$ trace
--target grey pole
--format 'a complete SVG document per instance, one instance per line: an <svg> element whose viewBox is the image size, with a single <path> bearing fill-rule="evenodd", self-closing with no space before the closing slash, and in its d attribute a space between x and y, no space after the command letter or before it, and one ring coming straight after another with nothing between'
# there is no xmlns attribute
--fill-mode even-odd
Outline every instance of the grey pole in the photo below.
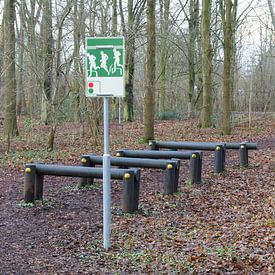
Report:
<svg viewBox="0 0 275 275"><path fill-rule="evenodd" d="M109 99L108 97L104 97L104 143L103 166L103 241L104 249L107 250L110 248L111 220L111 196L110 173L110 165L109 142Z"/></svg>

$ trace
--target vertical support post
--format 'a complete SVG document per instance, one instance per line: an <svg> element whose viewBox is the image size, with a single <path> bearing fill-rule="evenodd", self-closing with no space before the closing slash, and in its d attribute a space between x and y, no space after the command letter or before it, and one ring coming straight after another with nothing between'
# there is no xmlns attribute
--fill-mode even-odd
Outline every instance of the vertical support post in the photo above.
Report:
<svg viewBox="0 0 275 275"><path fill-rule="evenodd" d="M174 188L174 192L177 192L178 190L179 175L180 169L180 159L174 158L170 160L176 161L175 175Z"/></svg>
<svg viewBox="0 0 275 275"><path fill-rule="evenodd" d="M203 152L199 152L199 169L198 173L199 177L199 181L201 184L202 180L202 164Z"/></svg>
<svg viewBox="0 0 275 275"><path fill-rule="evenodd" d="M123 211L128 213L132 213L137 210L138 210L138 206L139 188L139 176L135 180L135 175L134 171L130 171L126 173L125 173L123 177L123 182L122 201L122 209Z"/></svg>
<svg viewBox="0 0 275 275"><path fill-rule="evenodd" d="M164 194L172 194L178 190L175 190L176 171L176 166L174 162L168 161L167 162L167 163L165 171L165 175L164 190Z"/></svg>
<svg viewBox="0 0 275 275"><path fill-rule="evenodd" d="M88 186L93 184L94 180L94 178L80 178L79 180L78 187L83 187ZM95 167L94 163L93 165L90 158L90 157L86 155L84 155L83 157L82 155L81 162L81 166L88 167Z"/></svg>
<svg viewBox="0 0 275 275"><path fill-rule="evenodd" d="M240 144L240 148L239 152L240 156L240 166L243 167L248 167L248 155L247 142L244 142Z"/></svg>
<svg viewBox="0 0 275 275"><path fill-rule="evenodd" d="M150 150L157 150L158 152L159 148L157 146L156 141L154 140L150 140L152 141L149 141Z"/></svg>
<svg viewBox="0 0 275 275"><path fill-rule="evenodd" d="M25 203L34 203L35 184L36 166L35 164L27 164L25 168L24 187L24 199Z"/></svg>
<svg viewBox="0 0 275 275"><path fill-rule="evenodd" d="M200 153L198 152L194 152L191 154L190 161L190 165L189 169L190 173L190 183L193 184L197 184L201 183L201 162Z"/></svg>
<svg viewBox="0 0 275 275"><path fill-rule="evenodd" d="M110 172L110 165L109 142L109 99L108 97L104 97L104 143L103 166L103 241L104 249L107 250L111 247L110 241L111 227L110 228L111 222L111 195Z"/></svg>
<svg viewBox="0 0 275 275"><path fill-rule="evenodd" d="M140 182L140 178L141 176L140 169L135 169L134 176L134 211L137 211L138 210L139 202L139 198Z"/></svg>
<svg viewBox="0 0 275 275"><path fill-rule="evenodd" d="M224 171L225 157L225 146L222 144L217 144L215 148L215 160L214 173L220 173Z"/></svg>
<svg viewBox="0 0 275 275"><path fill-rule="evenodd" d="M124 153L123 150L117 150L116 153L116 157L124 157Z"/></svg>
<svg viewBox="0 0 275 275"><path fill-rule="evenodd" d="M35 181L34 196L34 200L42 200L43 198L43 189L44 175L40 174L36 174L35 177Z"/></svg>

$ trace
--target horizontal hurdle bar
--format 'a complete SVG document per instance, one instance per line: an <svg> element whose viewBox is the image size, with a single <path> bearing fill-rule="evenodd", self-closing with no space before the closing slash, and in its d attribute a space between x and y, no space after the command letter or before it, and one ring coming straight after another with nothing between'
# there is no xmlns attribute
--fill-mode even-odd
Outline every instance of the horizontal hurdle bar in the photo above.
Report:
<svg viewBox="0 0 275 275"><path fill-rule="evenodd" d="M258 147L257 143L245 142L238 143L236 142L231 142L227 143L226 141L225 145L226 149L233 149L237 150L242 148L240 147L244 144L245 144L247 149L250 150L257 150L258 148Z"/></svg>
<svg viewBox="0 0 275 275"><path fill-rule="evenodd" d="M116 156L121 157L138 158L142 158L161 159L169 159L173 158L184 159L190 159L193 152L195 151L186 152L180 151L182 152L172 151L165 151L145 150L133 150L123 149L121 150L117 150L116 152Z"/></svg>
<svg viewBox="0 0 275 275"><path fill-rule="evenodd" d="M193 183L201 183L202 163L202 152L194 151L186 152L170 151L166 151L144 150L133 150L124 149L120 150L116 150L116 156L123 157L137 158L162 159L187 159L189 160L190 182Z"/></svg>
<svg viewBox="0 0 275 275"><path fill-rule="evenodd" d="M177 191L178 183L178 179L180 164L180 160L169 160L151 159L133 158L111 157L110 159L111 165L119 166L125 168L133 167L142 168L160 169L165 170L164 190L164 194L171 194ZM103 165L103 156L98 156L94 154L87 154L83 155L81 161L83 166L88 166L93 167L96 165ZM92 183L93 179L89 179L81 178L79 185L84 186Z"/></svg>
<svg viewBox="0 0 275 275"><path fill-rule="evenodd" d="M80 177L103 178L103 168L96 168L77 166L51 165L43 164L27 164L25 169L24 188L24 201L27 203L33 203L37 200L43 200L43 185L44 175L60 176L73 177ZM131 213L138 209L139 191L140 173L140 169L118 169L112 168L110 173L111 175L111 179L123 179L123 184L122 207L123 211Z"/></svg>
<svg viewBox="0 0 275 275"><path fill-rule="evenodd" d="M190 142L170 141L157 141L153 140L149 142L149 144L152 150L156 150L160 148L173 149L179 149L194 150L198 150L215 151L216 147L217 146L223 144L223 143L203 142Z"/></svg>
<svg viewBox="0 0 275 275"><path fill-rule="evenodd" d="M220 173L224 171L225 167L225 144L223 143L201 142L188 142L166 141L159 141L151 140L149 143L151 150L155 150L160 152L164 152L163 151L159 151L160 148L164 148L174 150L181 149L209 151L213 151L215 152L214 173ZM179 152L177 153L181 153L183 152Z"/></svg>

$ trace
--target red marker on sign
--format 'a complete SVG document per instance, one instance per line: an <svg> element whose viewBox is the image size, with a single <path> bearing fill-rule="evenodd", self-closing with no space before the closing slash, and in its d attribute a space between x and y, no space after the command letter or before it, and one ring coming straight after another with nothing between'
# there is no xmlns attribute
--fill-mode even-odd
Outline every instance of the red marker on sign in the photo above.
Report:
<svg viewBox="0 0 275 275"><path fill-rule="evenodd" d="M94 87L94 83L93 82L89 82L88 84L89 88L93 88Z"/></svg>

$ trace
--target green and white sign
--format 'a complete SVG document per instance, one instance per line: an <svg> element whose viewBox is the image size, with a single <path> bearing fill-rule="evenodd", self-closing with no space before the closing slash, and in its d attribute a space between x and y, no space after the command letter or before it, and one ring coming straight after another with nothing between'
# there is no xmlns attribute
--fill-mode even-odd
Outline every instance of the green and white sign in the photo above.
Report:
<svg viewBox="0 0 275 275"><path fill-rule="evenodd" d="M124 65L125 61L124 52L124 37L91 37L86 39L86 43L85 47L86 51L86 87L85 92L86 96L90 97L99 96L103 96L124 97Z"/></svg>

